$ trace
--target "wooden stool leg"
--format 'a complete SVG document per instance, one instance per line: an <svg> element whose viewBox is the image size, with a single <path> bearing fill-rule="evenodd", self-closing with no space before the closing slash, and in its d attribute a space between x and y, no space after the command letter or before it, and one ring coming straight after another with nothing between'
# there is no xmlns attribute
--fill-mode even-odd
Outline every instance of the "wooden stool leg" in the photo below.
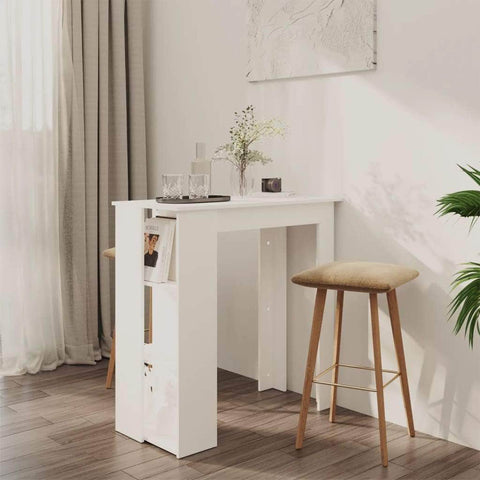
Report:
<svg viewBox="0 0 480 480"><path fill-rule="evenodd" d="M333 364L338 365L340 356L340 349L341 337L342 323L343 309L344 291L338 290L337 295L335 317L334 343ZM331 386L331 399L330 406L329 421L333 423L335 422L336 410L337 388L336 386ZM338 383L338 367L339 366L335 366L332 373L332 383Z"/></svg>
<svg viewBox="0 0 480 480"><path fill-rule="evenodd" d="M152 319L153 297L153 289L154 288L150 287L149 306L149 327L148 343L152 344L153 340L153 333L152 329L153 323Z"/></svg>
<svg viewBox="0 0 480 480"><path fill-rule="evenodd" d="M109 389L112 387L112 383L114 371L115 363L115 329L113 332L112 338L111 353L108 366L106 382L106 388Z"/></svg>
<svg viewBox="0 0 480 480"><path fill-rule="evenodd" d="M415 432L409 389L404 350L400 322L398 305L396 291L393 290L387 293L387 297L390 317L393 337L400 374L400 378L404 403L407 418L409 435L414 438Z"/></svg>
<svg viewBox="0 0 480 480"><path fill-rule="evenodd" d="M320 333L324 310L327 290L321 289L317 289L314 311L312 323L310 341L305 373L304 384L301 408L297 432L296 445L296 449L302 448L306 425L307 416L310 402L310 398L318 348Z"/></svg>
<svg viewBox="0 0 480 480"><path fill-rule="evenodd" d="M376 389L378 410L379 426L380 440L380 444L382 463L384 467L388 466L388 454L387 447L386 428L384 404L383 379L382 370L380 335L378 311L378 301L377 294L370 294L370 302L373 345Z"/></svg>

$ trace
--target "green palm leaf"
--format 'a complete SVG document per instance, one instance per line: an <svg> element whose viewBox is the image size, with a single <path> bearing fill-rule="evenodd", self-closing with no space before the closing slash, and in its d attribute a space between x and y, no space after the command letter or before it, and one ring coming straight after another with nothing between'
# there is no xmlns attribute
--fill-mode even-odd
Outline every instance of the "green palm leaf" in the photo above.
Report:
<svg viewBox="0 0 480 480"><path fill-rule="evenodd" d="M469 165L469 169L458 165L461 169L475 181L476 184L480 186L480 171L477 169Z"/></svg>
<svg viewBox="0 0 480 480"><path fill-rule="evenodd" d="M480 191L474 190L468 190L447 194L438 200L438 204L439 208L437 212L441 217L448 214L456 214L465 217L474 217L474 220L480 216Z"/></svg>
<svg viewBox="0 0 480 480"><path fill-rule="evenodd" d="M449 314L450 318L457 312L458 314L453 333L457 334L463 329L466 337L468 336L470 346L473 347L475 332L480 333L480 263L471 262L467 264L468 267L456 273L455 279L452 283L453 290L464 285L454 298L450 304Z"/></svg>
<svg viewBox="0 0 480 480"><path fill-rule="evenodd" d="M473 217L472 226L480 216L480 191L476 190L467 190L448 194L440 198L437 204L438 208L437 213L441 216L449 214L455 214L464 217ZM460 166L458 166L480 186L480 171L470 166L467 168Z"/></svg>

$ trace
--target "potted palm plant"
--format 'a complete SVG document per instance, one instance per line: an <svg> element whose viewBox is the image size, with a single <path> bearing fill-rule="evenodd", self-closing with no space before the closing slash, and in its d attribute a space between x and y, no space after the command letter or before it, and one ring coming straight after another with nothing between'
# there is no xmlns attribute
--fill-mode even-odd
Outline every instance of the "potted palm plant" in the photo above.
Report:
<svg viewBox="0 0 480 480"><path fill-rule="evenodd" d="M473 347L475 333L480 334L480 263L474 262L465 263L463 269L456 273L451 287L458 291L450 304L449 315L450 319L456 313L458 314L454 330L455 335L463 329L466 337L468 336L470 347ZM474 226L480 215L480 189L460 191L448 194L439 199L437 213L441 216L452 214L472 219L470 229ZM467 168L458 166L480 187L480 171L470 166Z"/></svg>

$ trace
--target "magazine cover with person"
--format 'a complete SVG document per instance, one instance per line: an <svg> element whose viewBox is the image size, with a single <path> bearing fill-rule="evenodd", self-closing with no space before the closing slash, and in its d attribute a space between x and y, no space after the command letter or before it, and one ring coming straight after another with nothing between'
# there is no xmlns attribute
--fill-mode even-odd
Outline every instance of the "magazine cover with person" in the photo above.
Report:
<svg viewBox="0 0 480 480"><path fill-rule="evenodd" d="M146 281L161 283L168 281L176 221L174 219L155 217L146 220L145 224L144 243L144 262L145 272L144 276Z"/></svg>

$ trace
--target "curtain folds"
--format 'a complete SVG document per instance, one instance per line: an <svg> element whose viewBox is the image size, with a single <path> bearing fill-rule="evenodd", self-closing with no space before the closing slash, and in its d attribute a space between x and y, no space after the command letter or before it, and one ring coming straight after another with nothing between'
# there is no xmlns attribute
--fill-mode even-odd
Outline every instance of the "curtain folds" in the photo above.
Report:
<svg viewBox="0 0 480 480"><path fill-rule="evenodd" d="M58 0L0 0L0 279L0 375L15 375L54 369L64 361L65 356L62 308L60 300L60 277L57 162L58 158L58 73L60 4Z"/></svg>
<svg viewBox="0 0 480 480"><path fill-rule="evenodd" d="M141 0L63 0L63 41L62 70L64 103L68 106L61 121L60 190L60 227L66 363L93 363L103 355L109 357L114 314L114 265L100 255L103 250L114 245L114 210L110 203L114 200L146 198L146 159Z"/></svg>

